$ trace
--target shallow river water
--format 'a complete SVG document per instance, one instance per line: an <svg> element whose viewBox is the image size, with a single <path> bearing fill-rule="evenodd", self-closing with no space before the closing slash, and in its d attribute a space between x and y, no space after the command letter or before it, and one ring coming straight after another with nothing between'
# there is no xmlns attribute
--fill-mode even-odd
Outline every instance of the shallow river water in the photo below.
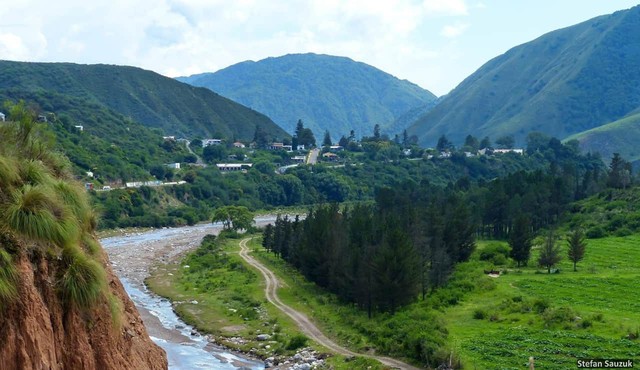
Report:
<svg viewBox="0 0 640 370"><path fill-rule="evenodd" d="M156 318L162 325L147 325L147 330L152 340L166 351L170 369L180 370L197 369L222 369L226 370L251 369L264 369L264 364L260 361L244 358L215 346L209 343L206 338L198 334L192 335L192 327L183 322L174 312L169 301L157 296L148 290L143 285L131 283L119 270L123 270L123 265L115 269L127 292L144 318L146 312ZM189 227L160 229L139 233L102 239L101 243L110 255L114 252L113 248L131 248L137 250L142 249L144 245L158 241L166 242L172 238L192 233L197 234L208 228L213 228L217 226L209 224Z"/></svg>

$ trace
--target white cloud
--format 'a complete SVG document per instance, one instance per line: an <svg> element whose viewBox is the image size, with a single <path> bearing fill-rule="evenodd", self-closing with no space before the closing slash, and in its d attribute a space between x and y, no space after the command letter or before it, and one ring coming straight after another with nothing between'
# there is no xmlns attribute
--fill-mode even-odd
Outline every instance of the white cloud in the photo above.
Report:
<svg viewBox="0 0 640 370"><path fill-rule="evenodd" d="M470 26L468 23L456 22L456 23L444 26L441 31L440 34L445 37L450 38L455 38L463 34Z"/></svg>
<svg viewBox="0 0 640 370"><path fill-rule="evenodd" d="M436 16L461 16L468 15L468 7L465 0L424 0L423 5L424 10L427 15Z"/></svg>

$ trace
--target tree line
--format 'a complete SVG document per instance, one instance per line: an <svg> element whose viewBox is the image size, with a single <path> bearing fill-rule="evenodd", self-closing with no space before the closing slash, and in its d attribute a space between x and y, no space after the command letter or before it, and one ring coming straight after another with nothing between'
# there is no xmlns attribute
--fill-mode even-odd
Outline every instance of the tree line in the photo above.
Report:
<svg viewBox="0 0 640 370"><path fill-rule="evenodd" d="M274 225L269 225L264 229L263 246L295 267L308 279L334 293L344 301L353 303L371 314L375 311L393 312L399 307L414 301L420 295L424 298L428 292L444 284L457 263L468 260L475 247L475 227L469 210L462 198L456 195L449 195L435 187L428 192L423 192L417 187L409 185L398 189L384 188L378 190L373 204L360 204L342 208L336 204L324 205L311 209L304 220L278 217Z"/></svg>

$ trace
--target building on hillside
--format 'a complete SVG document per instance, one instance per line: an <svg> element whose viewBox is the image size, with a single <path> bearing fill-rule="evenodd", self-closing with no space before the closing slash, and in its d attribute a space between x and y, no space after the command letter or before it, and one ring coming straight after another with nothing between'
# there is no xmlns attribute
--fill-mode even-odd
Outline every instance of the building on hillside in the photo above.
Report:
<svg viewBox="0 0 640 370"><path fill-rule="evenodd" d="M222 144L222 140L220 139L203 139L202 142L202 147L204 148L213 145L220 145Z"/></svg>
<svg viewBox="0 0 640 370"><path fill-rule="evenodd" d="M5 122L6 118L5 114L1 112L0 113L0 121Z"/></svg>
<svg viewBox="0 0 640 370"><path fill-rule="evenodd" d="M233 143L233 146L236 148L245 148L245 144L244 144L241 142L237 141Z"/></svg>
<svg viewBox="0 0 640 370"><path fill-rule="evenodd" d="M295 157L291 157L292 162L297 163L304 163L306 161L306 157L304 156L293 156Z"/></svg>
<svg viewBox="0 0 640 370"><path fill-rule="evenodd" d="M215 166L222 172L246 171L248 169L252 167L252 163L220 163Z"/></svg>
<svg viewBox="0 0 640 370"><path fill-rule="evenodd" d="M176 141L176 140L175 136L163 136L163 140L166 141Z"/></svg>
<svg viewBox="0 0 640 370"><path fill-rule="evenodd" d="M300 144L302 145L297 145L296 148L297 151L305 151L306 149L305 145L304 145Z"/></svg>
<svg viewBox="0 0 640 370"><path fill-rule="evenodd" d="M494 154L498 154L513 153L522 155L524 154L524 150L522 149L517 149L513 148L511 149L494 149L493 152Z"/></svg>
<svg viewBox="0 0 640 370"><path fill-rule="evenodd" d="M87 171L86 174L87 177L92 178L94 177L94 173L91 171Z"/></svg>
<svg viewBox="0 0 640 370"><path fill-rule="evenodd" d="M181 168L180 163L169 163L171 164L166 164L167 167L174 169L179 169Z"/></svg>
<svg viewBox="0 0 640 370"><path fill-rule="evenodd" d="M48 121L47 116L45 115L38 115L37 120L39 122L43 122L47 123Z"/></svg>
<svg viewBox="0 0 640 370"><path fill-rule="evenodd" d="M80 131L82 132L84 129L83 125L75 125L74 127Z"/></svg>
<svg viewBox="0 0 640 370"><path fill-rule="evenodd" d="M331 152L327 152L327 153L322 154L323 159L330 162L335 162L339 160L339 158L337 154Z"/></svg>
<svg viewBox="0 0 640 370"><path fill-rule="evenodd" d="M344 150L344 148L342 146L338 145L331 145L330 147L329 145L329 150L333 152L338 152Z"/></svg>
<svg viewBox="0 0 640 370"><path fill-rule="evenodd" d="M284 150L288 152L290 152L293 150L291 145L286 145L282 143L279 143L275 142L271 144L270 143L269 149L272 150Z"/></svg>

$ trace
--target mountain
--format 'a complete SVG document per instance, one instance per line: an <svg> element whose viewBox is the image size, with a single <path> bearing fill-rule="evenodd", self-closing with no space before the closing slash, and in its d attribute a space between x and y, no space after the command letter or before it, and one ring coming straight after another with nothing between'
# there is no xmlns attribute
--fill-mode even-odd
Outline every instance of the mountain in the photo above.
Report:
<svg viewBox="0 0 640 370"><path fill-rule="evenodd" d="M161 129L165 135L171 135L192 137L197 136L205 137L222 136L232 139L252 140L257 126L261 126L269 135L280 139L288 135L266 116L203 88L197 88L140 68L108 65L83 65L67 63L33 63L0 61L0 91L11 90L15 92L51 92L97 104L149 127Z"/></svg>
<svg viewBox="0 0 640 370"><path fill-rule="evenodd" d="M206 87L223 95L266 114L287 131L293 133L298 119L302 119L306 127L311 128L319 142L323 137L325 130L329 130L334 140L354 129L357 136L372 135L374 124L380 124L383 132L394 134L402 131L405 127L394 127L394 131L385 129L403 114L413 109L435 101L436 97L431 93L405 80L401 80L369 65L343 57L312 54L293 54L261 60L257 62L247 61L233 65L214 73L206 73L178 79L196 86Z"/></svg>
<svg viewBox="0 0 640 370"><path fill-rule="evenodd" d="M514 135L519 143L523 143L527 134L532 131L539 131L562 139L575 134L621 119L640 107L640 37L640 7L598 17L573 26L548 33L532 41L514 48L488 62L467 78L449 94L433 109L418 119L409 129L409 133L417 135L421 144L433 146L442 134L455 143L461 143L467 134L471 134L481 138L487 136L494 140L503 135Z"/></svg>
<svg viewBox="0 0 640 370"><path fill-rule="evenodd" d="M637 113L611 123L588 130L568 137L566 141L575 139L579 141L581 149L586 152L599 152L607 162L616 152L629 161L636 161L640 160L640 148L638 148L638 140L640 140L640 113Z"/></svg>

